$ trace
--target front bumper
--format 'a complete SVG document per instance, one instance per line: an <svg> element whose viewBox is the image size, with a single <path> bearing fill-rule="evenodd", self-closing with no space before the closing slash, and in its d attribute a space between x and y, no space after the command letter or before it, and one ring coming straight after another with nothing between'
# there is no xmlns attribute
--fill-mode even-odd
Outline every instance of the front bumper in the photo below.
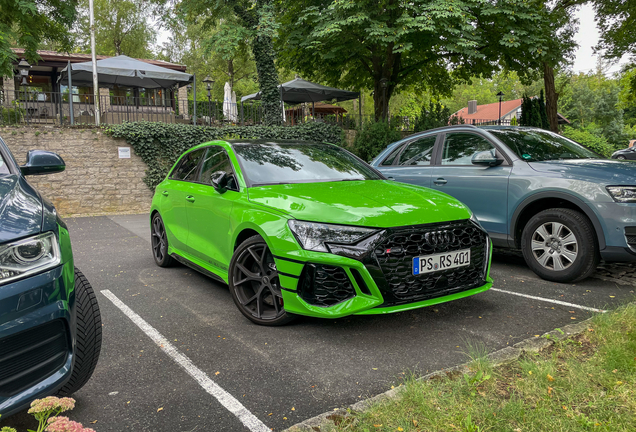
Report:
<svg viewBox="0 0 636 432"><path fill-rule="evenodd" d="M458 221L453 223L432 224L386 229L370 244L365 246L367 252L354 257L302 250L284 252L274 251L286 311L296 314L329 318L336 318L353 314L381 314L397 312L428 306L472 295L485 291L493 285L489 276L492 247L487 234L482 228L469 221ZM412 275L412 260L414 256L453 251L467 248L471 248L471 266L416 276ZM448 242L431 246L424 237L426 232L441 232L458 233Z"/></svg>
<svg viewBox="0 0 636 432"><path fill-rule="evenodd" d="M73 260L69 259L63 264L50 270L0 287L0 415L7 416L25 408L35 399L53 394L67 382L72 371L75 334L74 293L74 273Z"/></svg>

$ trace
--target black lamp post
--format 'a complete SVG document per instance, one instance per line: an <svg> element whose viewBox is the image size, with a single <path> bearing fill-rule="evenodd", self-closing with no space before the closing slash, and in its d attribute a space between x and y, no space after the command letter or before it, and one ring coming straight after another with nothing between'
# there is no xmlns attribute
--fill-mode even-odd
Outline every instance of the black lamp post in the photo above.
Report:
<svg viewBox="0 0 636 432"><path fill-rule="evenodd" d="M27 92L26 89L28 73L31 66L23 57L19 63L18 62L18 67L19 73L21 77L21 85L24 90L24 95L25 111L28 124L27 96Z"/></svg>
<svg viewBox="0 0 636 432"><path fill-rule="evenodd" d="M211 106L211 88L212 88L214 84L214 80L210 78L209 74L203 81L206 85L207 89L208 105L208 112L210 124L210 126L212 121Z"/></svg>
<svg viewBox="0 0 636 432"><path fill-rule="evenodd" d="M388 120L388 112L387 95L388 81L385 77L380 80L380 86L382 90L382 104L384 120Z"/></svg>
<svg viewBox="0 0 636 432"><path fill-rule="evenodd" d="M501 105L504 94L502 91L499 91L497 95L495 95L499 97L499 114L498 125L501 125Z"/></svg>

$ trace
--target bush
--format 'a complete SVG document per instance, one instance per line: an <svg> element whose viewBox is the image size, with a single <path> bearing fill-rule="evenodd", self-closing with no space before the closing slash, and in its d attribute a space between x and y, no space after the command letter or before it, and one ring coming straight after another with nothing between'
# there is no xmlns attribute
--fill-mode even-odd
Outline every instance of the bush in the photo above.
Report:
<svg viewBox="0 0 636 432"><path fill-rule="evenodd" d="M0 106L0 124L20 124L24 115L24 109L18 107L12 108L8 108Z"/></svg>
<svg viewBox="0 0 636 432"><path fill-rule="evenodd" d="M269 127L263 126L229 126L218 128L180 124L173 124L146 122L135 122L112 126L106 129L113 137L122 138L131 146L136 154L141 157L148 167L144 181L152 191L165 178L169 170L181 154L192 147L205 142L227 138L238 139L282 139L325 142L341 145L343 140L343 132L339 126L322 123L311 122L292 127L278 126Z"/></svg>
<svg viewBox="0 0 636 432"><path fill-rule="evenodd" d="M414 129L415 132L423 131L445 126L449 125L449 118L452 116L449 108L444 106L439 102L431 102L427 105L423 103L419 114L415 122ZM455 119L459 120L455 116Z"/></svg>
<svg viewBox="0 0 636 432"><path fill-rule="evenodd" d="M574 128L566 125L563 130L563 135L579 143L589 149L603 156L610 157L614 150L605 137L596 135L588 131Z"/></svg>
<svg viewBox="0 0 636 432"><path fill-rule="evenodd" d="M365 161L369 161L381 152L388 144L400 140L402 137L401 133L391 126L388 122L382 121L376 122L370 121L364 123L357 133L353 145L353 152L358 156Z"/></svg>

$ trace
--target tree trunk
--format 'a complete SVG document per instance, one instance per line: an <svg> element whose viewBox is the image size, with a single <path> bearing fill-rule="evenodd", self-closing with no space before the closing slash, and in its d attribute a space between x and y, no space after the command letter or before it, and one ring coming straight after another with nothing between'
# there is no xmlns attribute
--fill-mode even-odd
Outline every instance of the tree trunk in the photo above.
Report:
<svg viewBox="0 0 636 432"><path fill-rule="evenodd" d="M264 111L264 124L269 126L282 124L282 113L280 93L278 86L278 76L274 61L274 54L272 41L270 37L262 36L256 36L253 43L252 50L254 55L261 94L261 100Z"/></svg>
<svg viewBox="0 0 636 432"><path fill-rule="evenodd" d="M387 121L389 117L389 103L393 93L398 83L401 64L401 53L393 53L393 44L389 44L384 55L381 59L377 57L373 58L374 81L374 94L373 92L375 120L378 121L383 120Z"/></svg>
<svg viewBox="0 0 636 432"><path fill-rule="evenodd" d="M546 111L551 131L558 133L558 123L557 104L559 95L556 90L554 78L554 69L545 62L543 63L544 69L544 84L546 96Z"/></svg>
<svg viewBox="0 0 636 432"><path fill-rule="evenodd" d="M231 89L232 90L233 90L234 84L234 78L235 74L234 70L233 59L229 59L228 62L228 70L229 82Z"/></svg>

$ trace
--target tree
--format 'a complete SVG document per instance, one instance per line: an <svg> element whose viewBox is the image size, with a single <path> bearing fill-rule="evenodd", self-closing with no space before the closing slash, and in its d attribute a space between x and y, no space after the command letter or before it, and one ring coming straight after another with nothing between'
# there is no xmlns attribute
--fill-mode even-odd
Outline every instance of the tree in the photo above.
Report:
<svg viewBox="0 0 636 432"><path fill-rule="evenodd" d="M386 118L388 103L395 92L404 87L413 86L439 94L448 94L457 80L468 80L471 76L483 74L488 77L497 67L494 62L506 55L511 59L520 48L529 53L546 43L542 34L535 31L540 19L538 11L542 3L537 1L503 0L495 2L485 2L477 0L415 0L408 2L393 0L334 1L330 0L291 0L280 2L281 27L277 45L282 65L301 71L306 76L332 84L356 89L369 88L374 90L375 118Z"/></svg>
<svg viewBox="0 0 636 432"><path fill-rule="evenodd" d="M156 31L148 22L150 8L149 3L144 0L94 0L96 54L115 56L121 54L136 58L149 58L153 56L151 46L156 38ZM78 11L79 15L78 24L75 32L77 40L77 45L83 52L90 52L90 28L88 0L81 0Z"/></svg>
<svg viewBox="0 0 636 432"><path fill-rule="evenodd" d="M178 12L186 21L193 22L200 19L204 25L211 27L216 25L219 19L234 16L245 34L249 35L249 42L256 66L261 95L261 102L264 109L264 124L269 125L282 124L282 110L278 85L278 74L275 63L275 54L272 40L276 32L277 27L272 0L232 0L218 1L196 0L175 0Z"/></svg>
<svg viewBox="0 0 636 432"><path fill-rule="evenodd" d="M620 59L624 54L636 55L636 19L636 0L592 0L596 14L596 20L598 24L600 32L600 40L596 50L603 51L605 57L611 59Z"/></svg>
<svg viewBox="0 0 636 432"><path fill-rule="evenodd" d="M42 42L57 42L62 50L70 50L72 43L70 31L76 19L77 0L0 0L0 76L13 76L13 64L18 60L11 47L16 45L25 49L25 57L31 64L41 59L36 52Z"/></svg>

